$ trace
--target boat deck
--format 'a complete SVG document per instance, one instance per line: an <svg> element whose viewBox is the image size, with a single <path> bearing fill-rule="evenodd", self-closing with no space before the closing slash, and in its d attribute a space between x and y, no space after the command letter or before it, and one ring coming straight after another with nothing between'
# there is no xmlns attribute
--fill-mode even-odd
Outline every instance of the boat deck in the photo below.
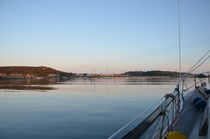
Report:
<svg viewBox="0 0 210 139"><path fill-rule="evenodd" d="M174 129L175 130L180 132L187 136L190 139L208 139L207 135L203 136L200 136L199 133L201 125L203 119L202 119L205 113L204 112L199 110L194 107L191 107L192 99L193 98L200 95L196 92L192 92L192 93L185 96L186 103L184 104L187 106L189 106L190 107L185 110L187 111L183 113L180 117L177 123L175 124ZM210 111L210 106L208 102L208 108ZM207 132L210 133L210 130ZM210 98L208 101L210 102ZM207 118L210 119L210 117ZM208 123L210 123L209 121ZM209 126L210 128L210 125Z"/></svg>

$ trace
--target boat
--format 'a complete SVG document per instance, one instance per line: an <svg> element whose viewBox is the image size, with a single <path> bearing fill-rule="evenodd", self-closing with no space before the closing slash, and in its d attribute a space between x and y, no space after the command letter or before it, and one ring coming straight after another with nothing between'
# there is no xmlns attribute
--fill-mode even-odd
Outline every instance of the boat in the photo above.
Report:
<svg viewBox="0 0 210 139"><path fill-rule="evenodd" d="M111 135L108 139L188 139L210 139L210 89L208 89L209 84L210 86L209 72L205 72L197 74L192 74L192 72L199 68L202 64L206 62L209 57L210 49L196 62L196 64L185 73L184 72L180 81L180 78L174 90L170 93L166 94L158 101L153 105L146 110L141 114ZM187 80L191 80L190 84L192 85L187 84ZM201 74L207 78L200 78ZM194 79L194 82L191 81Z"/></svg>
<svg viewBox="0 0 210 139"><path fill-rule="evenodd" d="M188 139L210 139L210 89L208 89L209 83L210 85L209 74L210 72L193 73L210 58L210 49L185 73L181 72L181 54L180 31L180 15L179 0L178 1L178 6L179 44L179 79L173 91L168 93L146 110L121 128L112 134L108 139ZM194 83L189 85L188 80L190 79L194 79ZM200 74L201 75L208 78L200 78Z"/></svg>

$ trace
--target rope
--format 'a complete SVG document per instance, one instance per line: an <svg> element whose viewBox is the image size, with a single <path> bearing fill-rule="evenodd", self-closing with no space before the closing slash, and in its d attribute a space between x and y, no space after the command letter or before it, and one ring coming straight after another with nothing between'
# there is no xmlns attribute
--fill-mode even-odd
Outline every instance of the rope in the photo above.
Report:
<svg viewBox="0 0 210 139"><path fill-rule="evenodd" d="M196 86L194 85L192 85L187 88L182 90L185 92L194 87ZM196 83L198 84L202 83L202 82L206 79L199 79L201 80ZM204 71L204 73L205 73L205 72Z"/></svg>
<svg viewBox="0 0 210 139"><path fill-rule="evenodd" d="M112 139L114 137L122 131L131 124L135 121L137 120L142 116L148 111L151 109L161 101L164 97L163 97L160 99L155 103L144 111L134 119L129 122L121 128L115 132L109 137L108 138L108 139Z"/></svg>
<svg viewBox="0 0 210 139"><path fill-rule="evenodd" d="M191 73L195 70L194 68L197 66L197 68L196 69L200 66L197 66L208 54L210 52L210 50L207 51L204 55L191 67L183 77L185 77L186 78ZM194 69L194 70L193 69Z"/></svg>
<svg viewBox="0 0 210 139"><path fill-rule="evenodd" d="M162 118L161 120L162 117L159 117L158 120L158 125L154 133L153 134L152 139L156 138L156 137L159 133L160 132L159 129L160 131L162 124L163 126L162 122Z"/></svg>
<svg viewBox="0 0 210 139"><path fill-rule="evenodd" d="M204 61L194 68L191 72L192 72L194 71L198 68L210 58L210 56L208 56Z"/></svg>
<svg viewBox="0 0 210 139"><path fill-rule="evenodd" d="M210 51L209 49L196 63L186 72L188 73L198 64L199 64L202 59L207 56Z"/></svg>
<svg viewBox="0 0 210 139"><path fill-rule="evenodd" d="M162 118L161 116L162 120L163 121L159 120L162 121L158 124L161 124L157 127L160 127L156 129L155 133L153 133L152 139L155 138L156 138L157 134L158 136L159 134L160 138L164 135L161 133L165 132L166 129L168 133L169 132L170 122L169 116L166 114L168 114L172 111L170 111L172 109L170 108L174 106L172 104L171 107L170 107L166 107L165 109L162 113ZM165 124L167 124L167 129L163 128L165 127ZM167 112L167 108L170 110L168 111Z"/></svg>

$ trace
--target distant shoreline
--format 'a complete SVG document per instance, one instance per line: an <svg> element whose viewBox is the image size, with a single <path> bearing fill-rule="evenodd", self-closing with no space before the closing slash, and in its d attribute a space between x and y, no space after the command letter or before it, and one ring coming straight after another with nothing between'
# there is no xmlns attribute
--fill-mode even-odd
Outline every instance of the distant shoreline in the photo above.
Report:
<svg viewBox="0 0 210 139"><path fill-rule="evenodd" d="M89 78L96 78L111 77L115 78L116 77L139 77L146 78L150 77L155 78L178 78L180 73L178 72L174 71L163 71L159 70L145 71L130 71L116 74L116 73L111 74L99 73L79 73L65 72L48 67L44 66L35 67L23 66L9 66L5 67L0 67L0 79L45 79L68 80L72 78L82 77ZM195 75L197 74L188 74L191 77L197 77L202 78L209 77L203 74ZM185 74L187 73L181 73L181 74Z"/></svg>

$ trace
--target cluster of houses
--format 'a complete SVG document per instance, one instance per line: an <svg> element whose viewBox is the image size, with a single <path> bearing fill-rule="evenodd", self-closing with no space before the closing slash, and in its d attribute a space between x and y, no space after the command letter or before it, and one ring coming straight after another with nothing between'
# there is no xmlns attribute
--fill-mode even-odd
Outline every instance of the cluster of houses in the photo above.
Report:
<svg viewBox="0 0 210 139"><path fill-rule="evenodd" d="M0 73L0 79L56 79L60 78L64 79L69 78L69 77L58 74L48 74L45 76L37 76L33 74L27 73L28 74L18 73L14 73L8 74L4 73ZM125 77L128 75L122 74L96 74L80 73L75 73L71 75L74 77Z"/></svg>
<svg viewBox="0 0 210 139"><path fill-rule="evenodd" d="M116 73L110 74L94 74L82 73L78 73L80 74L75 74L76 77L126 77L126 75L124 74L114 74Z"/></svg>

